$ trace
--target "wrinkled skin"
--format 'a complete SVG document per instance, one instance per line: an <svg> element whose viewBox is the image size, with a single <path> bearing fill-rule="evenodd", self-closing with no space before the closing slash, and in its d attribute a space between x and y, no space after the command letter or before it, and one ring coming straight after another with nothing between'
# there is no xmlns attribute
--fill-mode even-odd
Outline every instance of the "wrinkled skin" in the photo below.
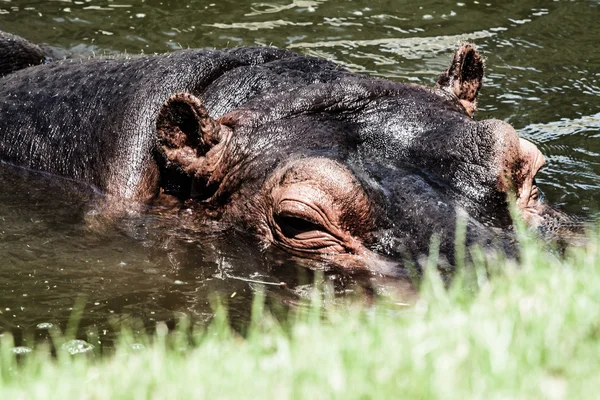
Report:
<svg viewBox="0 0 600 400"><path fill-rule="evenodd" d="M443 264L454 265L454 234L458 216L466 223L466 241L514 253L508 200L512 195L524 220L531 226L553 232L566 217L545 205L533 180L545 158L532 143L519 138L513 127L499 120L475 121L473 115L483 76L483 61L472 44L459 47L448 69L442 73L435 88L392 82L351 73L328 61L273 48L243 48L227 50L186 50L162 55L58 61L30 67L24 63L1 68L0 91L0 159L32 169L41 170L93 185L106 194L106 212L117 214L131 203L193 208L199 224L214 218L256 235L267 245L276 246L300 257L322 260L348 271L362 271L396 277L407 276L409 266L426 254L433 234L439 237Z"/></svg>

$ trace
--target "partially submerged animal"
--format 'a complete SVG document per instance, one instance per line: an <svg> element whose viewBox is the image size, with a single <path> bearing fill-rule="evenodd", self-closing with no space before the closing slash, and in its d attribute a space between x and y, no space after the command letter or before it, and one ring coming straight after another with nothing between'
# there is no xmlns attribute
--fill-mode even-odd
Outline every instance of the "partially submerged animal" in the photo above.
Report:
<svg viewBox="0 0 600 400"><path fill-rule="evenodd" d="M534 179L545 159L538 149L503 121L472 119L484 72L483 60L472 44L461 45L434 88L395 82L352 73L331 62L271 47L256 47L221 50L193 49L164 54L50 61L43 49L6 33L0 39L4 62L0 69L0 125L0 160L88 183L105 193L108 206L123 200L151 204L171 197L171 207L193 206L199 224L211 219L227 222L297 256L321 259L348 270L366 270L390 276L406 276L405 262L426 255L432 235L439 235L441 253L451 265L454 261L455 226L460 215L466 225L466 243L493 246L512 252L512 241L504 238L513 229L508 200L512 197L521 216L531 226L554 231L565 217L544 203Z"/></svg>

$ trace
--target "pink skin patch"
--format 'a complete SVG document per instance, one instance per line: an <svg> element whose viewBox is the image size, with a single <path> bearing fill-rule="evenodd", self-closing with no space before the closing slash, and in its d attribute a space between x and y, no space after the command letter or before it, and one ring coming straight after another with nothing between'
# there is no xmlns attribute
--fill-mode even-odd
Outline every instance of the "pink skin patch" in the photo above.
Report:
<svg viewBox="0 0 600 400"><path fill-rule="evenodd" d="M535 176L539 170L545 163L545 157L534 144L522 138L519 139L521 149L522 159L524 160L523 171L525 177L518 192L517 205L521 212L523 218L527 224L533 227L537 226L542 222L538 214L541 210L538 194L538 190L533 181Z"/></svg>

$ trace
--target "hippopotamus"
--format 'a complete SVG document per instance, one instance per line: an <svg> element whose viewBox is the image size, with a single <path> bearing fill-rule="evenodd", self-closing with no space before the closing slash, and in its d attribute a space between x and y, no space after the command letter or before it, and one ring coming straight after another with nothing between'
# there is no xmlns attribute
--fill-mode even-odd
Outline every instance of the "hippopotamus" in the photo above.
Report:
<svg viewBox="0 0 600 400"><path fill-rule="evenodd" d="M546 160L535 145L519 136L512 126L500 120L475 120L474 113L484 74L484 62L474 44L461 44L433 87L397 82L353 73L332 62L272 47L251 47L224 49L187 49L164 54L55 59L43 48L11 35L0 36L5 63L0 66L0 160L29 169L39 170L89 185L104 194L105 212L116 214L139 205L191 210L198 225L217 220L256 237L267 246L275 246L298 257L318 260L346 271L360 271L396 277L409 276L408 264L420 271L419 260L428 254L432 236L438 239L440 258L449 267L455 265L455 240L515 254L512 206L527 225L541 232L554 232L563 215L548 205L541 195L534 177ZM456 238L457 223L464 226L465 238Z"/></svg>

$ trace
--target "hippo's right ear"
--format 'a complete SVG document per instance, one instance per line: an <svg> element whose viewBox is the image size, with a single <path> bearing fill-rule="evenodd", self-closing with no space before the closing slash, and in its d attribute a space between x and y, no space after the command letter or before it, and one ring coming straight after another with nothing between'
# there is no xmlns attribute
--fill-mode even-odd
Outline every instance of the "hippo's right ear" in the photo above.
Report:
<svg viewBox="0 0 600 400"><path fill-rule="evenodd" d="M229 128L219 123L209 116L208 112L199 99L190 93L177 93L169 98L159 111L156 122L156 130L159 142L159 150L165 155L168 165L177 167L188 175L212 181L216 178L213 174L221 157L225 142L231 132Z"/></svg>
<svg viewBox="0 0 600 400"><path fill-rule="evenodd" d="M483 59L472 44L464 44L457 49L451 64L449 68L441 74L437 81L436 86L457 96L469 115L472 116L476 108L476 101L478 93L481 87L484 73L484 64Z"/></svg>

